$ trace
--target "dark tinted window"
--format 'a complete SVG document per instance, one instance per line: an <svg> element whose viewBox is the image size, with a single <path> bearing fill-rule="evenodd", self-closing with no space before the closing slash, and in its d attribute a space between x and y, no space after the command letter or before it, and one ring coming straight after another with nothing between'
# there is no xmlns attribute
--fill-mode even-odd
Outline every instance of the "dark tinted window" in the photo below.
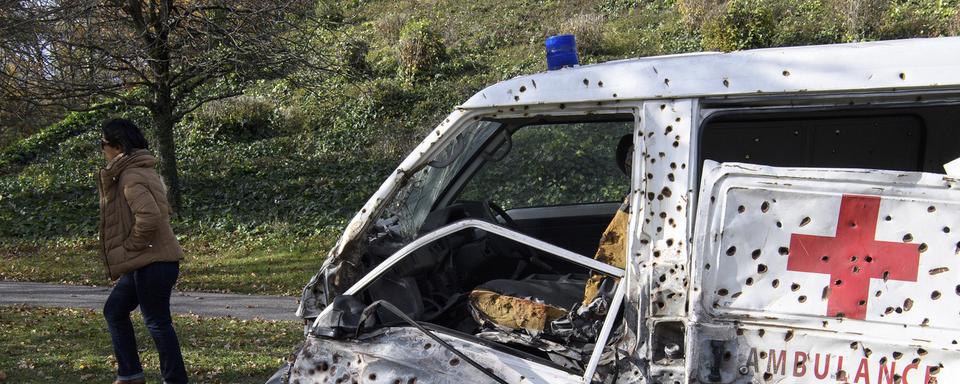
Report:
<svg viewBox="0 0 960 384"><path fill-rule="evenodd" d="M700 145L700 163L706 159L722 162L741 162L776 166L880 169L944 173L941 165L960 156L960 125L960 110L956 107L929 107L846 111L726 114L707 121L702 130Z"/></svg>

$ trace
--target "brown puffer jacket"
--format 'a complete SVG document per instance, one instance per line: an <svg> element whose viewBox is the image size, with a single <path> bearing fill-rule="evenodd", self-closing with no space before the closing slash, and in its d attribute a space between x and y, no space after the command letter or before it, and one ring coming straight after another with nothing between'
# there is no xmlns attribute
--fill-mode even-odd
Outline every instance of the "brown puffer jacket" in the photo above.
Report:
<svg viewBox="0 0 960 384"><path fill-rule="evenodd" d="M107 168L99 170L98 187L100 199L100 252L105 264L107 276L114 281L124 274L155 262L164 261L178 261L183 259L183 252L170 226L170 208L166 197L164 185L154 168L158 160L146 150L137 150L116 160Z"/></svg>

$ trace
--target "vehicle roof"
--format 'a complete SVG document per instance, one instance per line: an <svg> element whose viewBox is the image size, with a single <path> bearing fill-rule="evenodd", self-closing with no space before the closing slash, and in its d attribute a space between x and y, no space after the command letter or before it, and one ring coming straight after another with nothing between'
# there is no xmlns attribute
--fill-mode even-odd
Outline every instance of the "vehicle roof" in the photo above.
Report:
<svg viewBox="0 0 960 384"><path fill-rule="evenodd" d="M854 90L896 90L924 87L960 87L960 36L828 45L762 49L726 53L710 52L629 59L562 69L518 77L497 83L477 93L460 107L465 109L536 104L735 95L746 95L764 93L797 93Z"/></svg>

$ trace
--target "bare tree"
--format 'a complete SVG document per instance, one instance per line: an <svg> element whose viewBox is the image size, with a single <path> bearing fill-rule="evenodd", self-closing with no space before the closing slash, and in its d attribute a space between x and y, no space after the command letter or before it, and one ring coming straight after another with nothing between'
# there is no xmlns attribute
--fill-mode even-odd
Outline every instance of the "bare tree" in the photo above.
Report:
<svg viewBox="0 0 960 384"><path fill-rule="evenodd" d="M251 80L281 77L304 65L323 71L330 67L322 59L327 56L316 51L318 36L329 21L316 17L315 3L308 0L34 0L17 1L0 0L0 95L8 100L29 102L39 106L59 106L72 110L88 110L122 105L146 108L152 118L161 173L166 180L173 206L178 209L181 201L173 127L187 114L208 102L238 95Z"/></svg>

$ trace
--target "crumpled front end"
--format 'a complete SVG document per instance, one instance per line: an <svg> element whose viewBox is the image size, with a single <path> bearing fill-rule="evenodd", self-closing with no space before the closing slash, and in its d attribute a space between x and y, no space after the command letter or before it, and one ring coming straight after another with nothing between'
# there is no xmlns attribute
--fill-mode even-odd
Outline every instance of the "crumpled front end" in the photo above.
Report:
<svg viewBox="0 0 960 384"><path fill-rule="evenodd" d="M309 337L297 357L290 372L290 383L350 383L373 382L396 383L447 383L451 384L490 383L492 379L416 329L404 328L384 328L355 340L338 340ZM533 364L526 360L507 354L498 352L488 347L437 333L449 344L509 383L558 383L575 382L572 376L559 370Z"/></svg>

